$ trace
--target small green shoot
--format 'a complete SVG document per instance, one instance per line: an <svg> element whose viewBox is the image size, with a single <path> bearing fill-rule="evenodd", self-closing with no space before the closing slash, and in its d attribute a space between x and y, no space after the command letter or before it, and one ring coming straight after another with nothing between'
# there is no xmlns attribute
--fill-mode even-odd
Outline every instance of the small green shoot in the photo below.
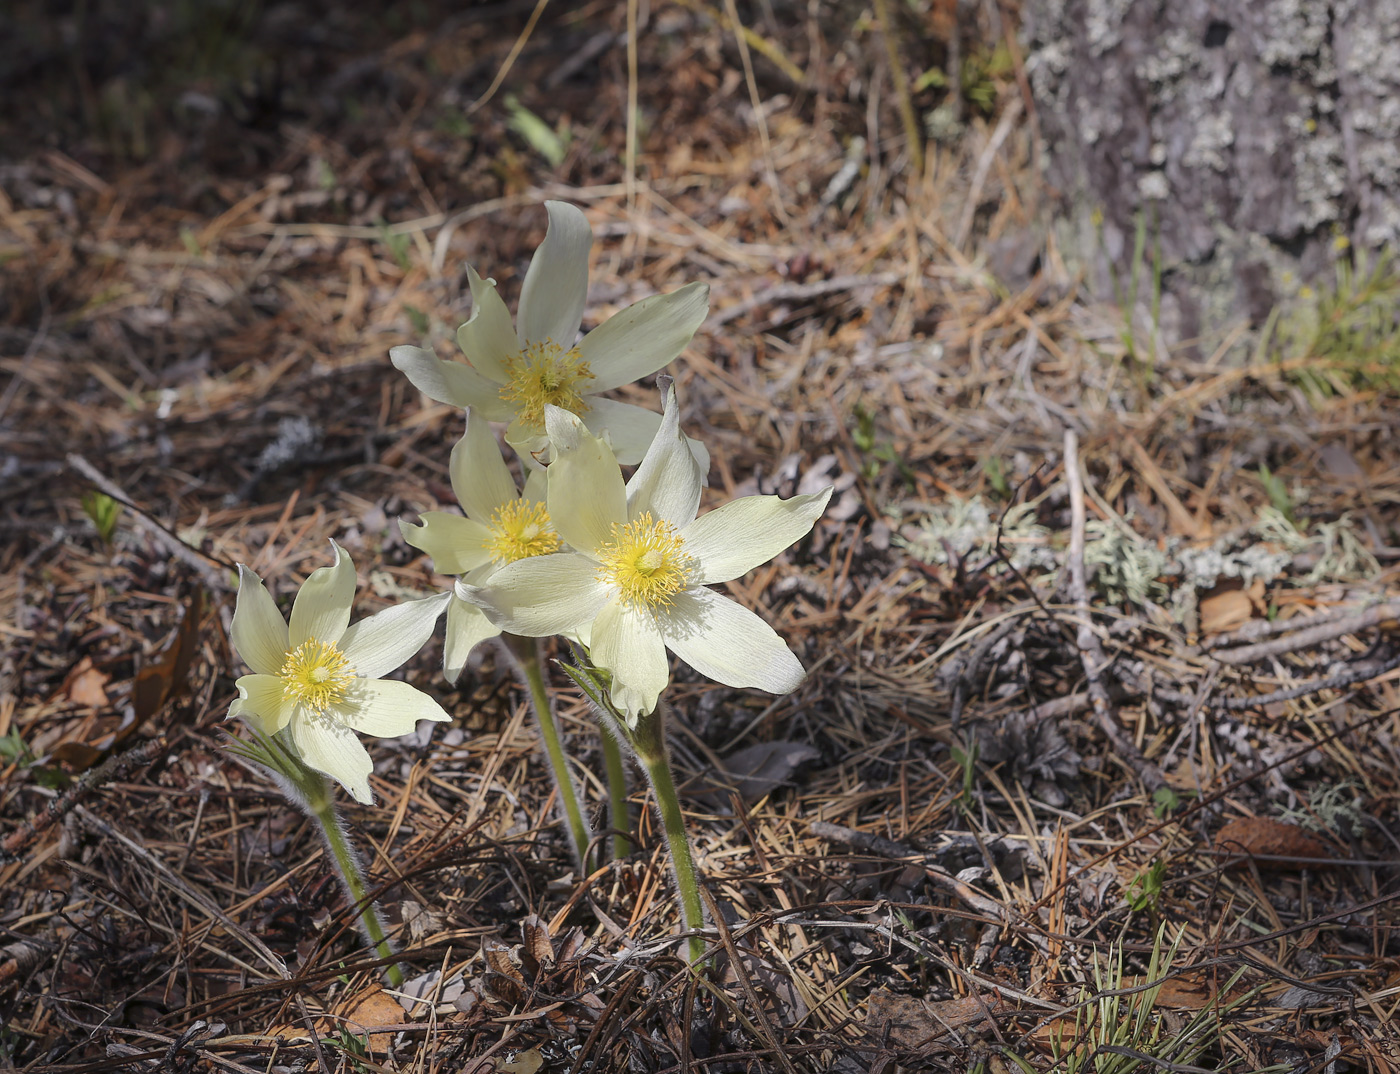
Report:
<svg viewBox="0 0 1400 1074"><path fill-rule="evenodd" d="M964 747L954 746L950 748L950 756L961 770L961 789L957 799L960 808L967 809L971 803L976 774L976 766L979 750L979 743L974 739L969 738Z"/></svg>
<svg viewBox="0 0 1400 1074"><path fill-rule="evenodd" d="M179 233L181 241L191 258L202 259L203 255L197 236L193 230L186 226L181 226Z"/></svg>
<svg viewBox="0 0 1400 1074"><path fill-rule="evenodd" d="M9 763L18 763L24 766L32 765L36 759L20 735L17 729L13 728L5 735L0 737L0 758Z"/></svg>
<svg viewBox="0 0 1400 1074"><path fill-rule="evenodd" d="M96 490L89 490L84 495L82 501L84 510L92 522L100 538L105 545L111 545L122 510L122 504L106 494Z"/></svg>
<svg viewBox="0 0 1400 1074"><path fill-rule="evenodd" d="M416 332L421 335L427 335L430 330L430 320L427 314L412 305L405 304L402 309Z"/></svg>
<svg viewBox="0 0 1400 1074"><path fill-rule="evenodd" d="M1188 796L1194 797L1196 792L1192 791L1180 792L1169 786L1158 787L1153 796L1153 813L1159 819L1164 819L1180 808L1183 802L1183 797Z"/></svg>
<svg viewBox="0 0 1400 1074"><path fill-rule="evenodd" d="M888 441L877 441L875 433L875 416L858 403L852 411L857 423L851 431L852 443L860 452L868 457L863 461L860 472L865 480L872 481L877 478L884 464L894 465L905 484L912 489L918 487L913 471Z"/></svg>
<svg viewBox="0 0 1400 1074"><path fill-rule="evenodd" d="M388 250L401 271L407 272L411 266L409 255L411 240L408 234L392 231L386 221L381 218L378 222L378 226L381 240Z"/></svg>
<svg viewBox="0 0 1400 1074"><path fill-rule="evenodd" d="M1012 498L1012 489L1007 477L1004 465L998 456L985 456L982 461L981 466L982 471L993 491L998 498L1005 501Z"/></svg>
<svg viewBox="0 0 1400 1074"><path fill-rule="evenodd" d="M545 121L522 105L514 95L507 95L503 101L508 113L507 126L519 136L554 168L558 168L563 162L567 154L568 140L564 134L550 127Z"/></svg>
<svg viewBox="0 0 1400 1074"><path fill-rule="evenodd" d="M1284 481L1274 474L1266 464L1261 461L1258 472L1258 477L1272 506L1291 523L1296 525L1295 506Z"/></svg>
<svg viewBox="0 0 1400 1074"><path fill-rule="evenodd" d="M1125 900L1134 912L1152 911L1157 912L1160 908L1160 900L1166 875L1166 863L1159 859L1154 861L1131 881L1124 895Z"/></svg>

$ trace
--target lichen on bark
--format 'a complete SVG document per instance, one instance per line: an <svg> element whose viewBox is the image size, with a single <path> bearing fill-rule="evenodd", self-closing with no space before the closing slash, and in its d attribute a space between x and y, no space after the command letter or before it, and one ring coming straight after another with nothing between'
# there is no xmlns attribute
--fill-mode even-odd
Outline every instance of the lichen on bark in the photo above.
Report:
<svg viewBox="0 0 1400 1074"><path fill-rule="evenodd" d="M1210 335L1246 318L1257 326L1280 301L1325 274L1338 251L1349 245L1374 249L1400 243L1400 0L1027 0L1026 15L1027 66L1044 138L1047 181L1063 203L1057 226L1061 248L1086 269L1090 286L1104 298L1113 298L1112 279L1127 274L1134 230L1145 213L1163 266L1162 328L1169 340Z"/></svg>

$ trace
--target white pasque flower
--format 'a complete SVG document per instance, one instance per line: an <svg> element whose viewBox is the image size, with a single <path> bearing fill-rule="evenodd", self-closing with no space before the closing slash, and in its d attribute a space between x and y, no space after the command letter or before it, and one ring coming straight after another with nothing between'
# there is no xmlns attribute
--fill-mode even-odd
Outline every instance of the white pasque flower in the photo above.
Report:
<svg viewBox="0 0 1400 1074"><path fill-rule="evenodd" d="M669 679L667 648L698 672L727 685L784 693L797 687L805 675L800 663L777 633L757 615L706 586L741 577L808 533L826 506L832 489L784 500L774 496L745 496L697 518L703 476L679 427L678 407L671 389L657 436L631 479L625 485L614 453L570 412L550 407L546 421L556 457L547 470L547 503L555 528L574 551L531 558L501 567L482 588L458 587L504 629L527 637L581 632L590 636L591 661L612 676L612 700L631 723L654 708Z"/></svg>
<svg viewBox="0 0 1400 1074"><path fill-rule="evenodd" d="M467 517L441 512L424 512L421 525L399 521L406 543L432 556L437 573L461 576L466 585L483 585L503 564L559 551L563 543L551 524L544 500L545 472L536 468L528 472L523 493L519 492L486 420L470 408L466 410L466 430L451 452L450 473L453 490ZM474 646L501 633L480 608L453 595L448 608L444 671L449 682L456 682Z"/></svg>
<svg viewBox="0 0 1400 1074"><path fill-rule="evenodd" d="M547 236L532 258L520 295L518 332L492 278L483 280L468 266L473 314L458 330L457 340L469 364L438 359L431 351L406 345L391 349L391 360L419 390L435 400L462 407L471 406L488 420L509 422L505 439L524 456L546 447L545 408L554 404L578 415L595 435L608 434L621 463L637 463L659 427L660 416L643 408L603 398L599 394L656 372L681 354L708 313L708 285L699 282L636 302L575 342L586 301L591 230L584 214L574 205L549 200ZM692 444L704 463L703 447Z"/></svg>
<svg viewBox="0 0 1400 1074"><path fill-rule="evenodd" d="M236 651L254 673L237 679L238 696L228 715L242 717L270 736L289 728L290 741L305 764L337 780L361 804L373 802L368 780L373 764L355 731L380 737L397 737L413 731L419 720L445 721L451 718L432 698L404 682L381 680L415 653L427 642L448 600L447 594L406 602L349 625L356 584L356 571L348 554L332 540L336 563L313 571L295 597L289 626L256 573L242 565L231 635Z"/></svg>

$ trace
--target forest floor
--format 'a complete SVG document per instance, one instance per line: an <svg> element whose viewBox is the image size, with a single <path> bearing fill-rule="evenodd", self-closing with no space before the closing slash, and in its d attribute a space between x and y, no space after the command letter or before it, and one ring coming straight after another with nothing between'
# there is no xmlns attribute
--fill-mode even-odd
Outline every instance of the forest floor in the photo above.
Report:
<svg viewBox="0 0 1400 1074"><path fill-rule="evenodd" d="M1047 232L1024 74L1009 25L967 30L957 117L930 66L948 62L939 6L894 5L913 106L947 131L912 167L886 40L861 4L650 3L636 40L637 153L627 156L629 40L625 5L505 3L396 16L355 5L128 5L96 0L65 20L20 3L0 75L11 108L0 123L0 1063L25 1070L413 1071L1400 1070L1400 753L1397 381L1387 368L1337 355L1347 302L1282 315L1275 340L1160 341L1152 329L1149 267L1118 306L1091 301ZM739 494L837 488L811 538L726 589L773 624L811 672L787 697L732 690L674 668L672 752L714 915L708 971L686 969L662 838L637 779L632 855L577 876L520 689L486 646L455 689L442 681L440 641L405 669L455 717L430 733L373 743L375 805L345 810L399 943L410 986L387 993L311 826L222 749L239 663L226 638L240 561L286 600L337 539L360 567L360 615L443 585L395 522L455 505L446 471L462 414L420 396L387 360L395 344L434 345L445 358L469 309L464 264L496 278L512 306L551 197L581 205L597 235L586 328L646 294L708 280L712 314L673 369L687 427L712 453L707 509ZM561 688L560 714L591 806L602 809L598 734L581 699ZM655 409L652 384L619 393Z"/></svg>

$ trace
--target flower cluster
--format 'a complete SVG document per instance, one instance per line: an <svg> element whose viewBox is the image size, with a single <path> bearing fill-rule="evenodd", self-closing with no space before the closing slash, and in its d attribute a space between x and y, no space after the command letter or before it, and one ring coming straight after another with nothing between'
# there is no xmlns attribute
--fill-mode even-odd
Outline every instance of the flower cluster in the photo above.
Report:
<svg viewBox="0 0 1400 1074"><path fill-rule="evenodd" d="M339 781L359 802L370 802L370 760L356 734L405 735L421 720L448 720L441 706L406 683L382 679L426 643L440 614L448 614L443 671L455 683L475 645L500 635L526 676L581 866L591 840L550 714L536 638L558 635L568 638L582 666L570 669L615 737L627 744L647 772L663 810L690 927L700 923L699 901L662 741L662 696L670 677L668 651L698 672L727 685L784 693L797 687L805 674L796 656L763 619L709 587L739 578L807 534L825 509L832 490L790 498L751 495L698 515L709 463L705 448L683 434L674 386L665 377L662 414L611 400L600 394L661 370L685 349L708 312L708 288L699 282L639 301L578 339L586 300L591 230L582 212L567 203L547 202L548 230L525 275L516 325L492 281L467 268L474 310L456 336L467 361L448 361L417 347L394 347L390 359L422 393L465 410L466 429L450 455L451 483L462 513L428 512L416 523L400 522L405 541L430 556L438 573L456 577L451 590L389 609L349 626L356 579L350 557L334 543L335 563L314 572L298 592L288 625L256 575L243 567L231 636L253 673L241 678L230 714L248 721L259 744L241 751L271 769L290 756L288 780L303 787L308 769ZM504 423L504 440L519 456L524 488L518 486L496 440L491 423Z"/></svg>

